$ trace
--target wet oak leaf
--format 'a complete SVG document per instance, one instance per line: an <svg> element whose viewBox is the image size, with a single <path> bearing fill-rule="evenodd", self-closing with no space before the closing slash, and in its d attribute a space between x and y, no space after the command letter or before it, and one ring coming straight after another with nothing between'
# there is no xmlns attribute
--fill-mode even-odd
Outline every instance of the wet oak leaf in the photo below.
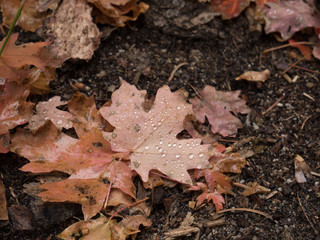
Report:
<svg viewBox="0 0 320 240"><path fill-rule="evenodd" d="M210 156L211 145L201 145L201 139L186 139L178 140L176 136L183 130L183 121L186 115L191 113L191 105L187 103L183 94L179 91L172 93L167 85L159 89L152 107L148 113L143 108L146 94L145 90L140 91L134 86L123 81L121 87L112 94L112 105L109 107L104 107L100 109L102 115L116 129L111 133L104 133L105 137L111 142L112 150L126 153L130 153L131 168L139 174L144 182L148 181L149 170L155 169L178 181L186 183L193 183L187 171L188 169L205 168L210 167L208 160Z"/></svg>
<svg viewBox="0 0 320 240"><path fill-rule="evenodd" d="M0 135L8 133L9 130L17 126L28 122L32 115L32 109L34 104L26 101L29 94L29 87L25 85L21 85L16 82L11 82L6 81L1 85L0 83L0 93L1 91L0 98Z"/></svg>
<svg viewBox="0 0 320 240"><path fill-rule="evenodd" d="M51 42L46 42L28 43L20 45L14 45L18 37L18 34L12 34L9 39L0 58L0 77L5 79L9 81L15 81L19 80L23 77L26 77L28 66L32 65L44 71L46 66L59 67L64 60L65 59L58 59L50 53L48 51L45 47L49 45ZM0 47L3 45L4 39L0 43Z"/></svg>
<svg viewBox="0 0 320 240"><path fill-rule="evenodd" d="M72 115L71 113L57 109L58 106L62 106L67 104L67 102L62 102L60 96L55 96L44 102L39 102L36 106L36 114L31 117L28 127L28 129L32 131L36 131L37 129L45 124L45 122L49 120L60 130L63 128L67 129L72 128L72 124L71 120L73 116Z"/></svg>
<svg viewBox="0 0 320 240"><path fill-rule="evenodd" d="M241 121L233 115L238 113L245 114L250 112L250 108L245 105L245 100L239 98L240 90L227 92L219 91L211 86L206 86L201 92L200 90L201 100L197 97L189 99L193 106L193 111L198 121L204 124L206 116L211 126L211 131L214 133L218 133L224 136L235 136L238 128L242 127Z"/></svg>
<svg viewBox="0 0 320 240"><path fill-rule="evenodd" d="M276 3L268 3L269 8L265 9L265 32L268 33L275 32L279 32L283 40L287 40L292 37L294 33L308 27L320 28L320 11L315 11L316 8L313 0L296 0L294 1L280 1Z"/></svg>

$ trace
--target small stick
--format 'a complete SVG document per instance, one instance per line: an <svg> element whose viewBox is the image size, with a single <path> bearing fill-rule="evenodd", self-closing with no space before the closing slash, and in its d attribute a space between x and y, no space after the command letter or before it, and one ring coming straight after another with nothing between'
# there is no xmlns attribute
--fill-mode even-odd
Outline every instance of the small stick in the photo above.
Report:
<svg viewBox="0 0 320 240"><path fill-rule="evenodd" d="M316 172L311 171L310 174L315 176L320 177L320 174Z"/></svg>
<svg viewBox="0 0 320 240"><path fill-rule="evenodd" d="M182 63L178 64L177 66L175 66L168 79L168 82L170 82L173 78L176 71L181 67L188 64L189 63Z"/></svg>
<svg viewBox="0 0 320 240"><path fill-rule="evenodd" d="M262 115L265 115L266 114L274 108L278 103L284 99L284 95L282 95L278 100L271 105L268 109L263 112L262 111Z"/></svg>
<svg viewBox="0 0 320 240"><path fill-rule="evenodd" d="M305 59L305 58L303 55L302 57L297 60L297 61L292 64L290 64L290 67L289 67L285 70L282 72L284 74L292 68L301 61Z"/></svg>
<svg viewBox="0 0 320 240"><path fill-rule="evenodd" d="M11 26L4 42L0 50L0 57L2 53L12 33L13 29L15 26L17 21L20 16L26 0L23 0L21 3L20 7L16 14L15 18Z"/></svg>
<svg viewBox="0 0 320 240"><path fill-rule="evenodd" d="M301 130L303 130L304 127L306 122L307 122L307 120L311 118L312 115L309 116L304 120L300 129Z"/></svg>
<svg viewBox="0 0 320 240"><path fill-rule="evenodd" d="M297 65L291 64L290 65L296 68L301 69L305 71L312 72L313 73L320 74L320 72L318 71L308 69Z"/></svg>
<svg viewBox="0 0 320 240"><path fill-rule="evenodd" d="M303 95L315 102L315 99L308 94L304 92Z"/></svg>
<svg viewBox="0 0 320 240"><path fill-rule="evenodd" d="M271 218L273 217L265 213L258 210L251 209L245 208L233 208L231 209L227 209L221 210L217 213L222 213L236 211L243 211L250 212L254 213L259 214L269 219L275 221Z"/></svg>
<svg viewBox="0 0 320 240"><path fill-rule="evenodd" d="M317 236L318 234L318 232L314 227L312 223L306 213L304 209L300 200L298 192L297 193L297 198L300 206L304 214L310 225L314 231Z"/></svg>
<svg viewBox="0 0 320 240"><path fill-rule="evenodd" d="M264 54L268 53L269 52L284 48L288 47L302 44L309 45L314 45L314 43L310 42L293 42L295 43L291 43L285 44L281 46L276 47L264 50L263 53Z"/></svg>

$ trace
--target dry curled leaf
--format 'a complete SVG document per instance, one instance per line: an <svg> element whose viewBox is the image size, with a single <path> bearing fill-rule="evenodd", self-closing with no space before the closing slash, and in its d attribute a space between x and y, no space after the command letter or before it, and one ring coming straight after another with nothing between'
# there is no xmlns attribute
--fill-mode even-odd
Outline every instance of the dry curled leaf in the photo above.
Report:
<svg viewBox="0 0 320 240"><path fill-rule="evenodd" d="M266 70L260 72L256 71L248 71L242 74L234 80L245 80L253 82L265 82L270 76L270 72L267 68Z"/></svg>
<svg viewBox="0 0 320 240"><path fill-rule="evenodd" d="M248 196L256 193L269 193L271 190L260 185L256 182L249 182L245 189L241 194L244 196Z"/></svg>
<svg viewBox="0 0 320 240"><path fill-rule="evenodd" d="M131 168L139 174L145 183L148 179L149 171L153 169L158 170L173 179L186 183L192 183L188 169L205 168L210 167L208 160L210 156L210 145L201 145L201 139L186 139L178 140L176 135L183 130L183 121L186 115L191 114L191 105L187 103L184 96L179 91L172 93L167 85L159 89L152 107L150 111L146 112L143 107L146 95L146 91L140 91L134 86L123 81L121 87L112 94L112 105L109 107L104 107L100 109L102 115L116 129L111 133L105 133L105 137L110 141L113 150L130 154Z"/></svg>
<svg viewBox="0 0 320 240"><path fill-rule="evenodd" d="M241 121L232 114L240 113L245 114L250 112L250 108L245 105L245 100L239 98L240 90L227 92L217 91L214 87L206 86L201 92L200 90L201 100L197 97L189 99L193 106L193 111L198 121L204 124L206 116L211 126L212 133L218 133L224 136L235 136L238 128L242 127Z"/></svg>
<svg viewBox="0 0 320 240"><path fill-rule="evenodd" d="M306 176L307 177L309 178L311 175L311 170L309 166L305 161L300 155L297 155L294 160L295 174L295 178L298 183L302 183L307 182Z"/></svg>
<svg viewBox="0 0 320 240"><path fill-rule="evenodd" d="M149 7L148 5L142 2L138 2L137 0L87 0L91 3L99 10L94 11L95 19L97 23L108 24L118 26L125 26L125 23L129 21L135 21L141 13L144 13Z"/></svg>

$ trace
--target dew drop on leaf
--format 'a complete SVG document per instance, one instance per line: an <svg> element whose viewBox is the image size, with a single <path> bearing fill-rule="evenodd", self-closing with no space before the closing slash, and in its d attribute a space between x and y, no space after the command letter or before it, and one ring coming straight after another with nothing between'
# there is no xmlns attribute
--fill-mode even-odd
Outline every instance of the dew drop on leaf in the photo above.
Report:
<svg viewBox="0 0 320 240"><path fill-rule="evenodd" d="M189 157L191 159L193 159L194 155L192 154L190 154Z"/></svg>
<svg viewBox="0 0 320 240"><path fill-rule="evenodd" d="M180 154L176 154L175 156L176 158L180 158L181 155Z"/></svg>
<svg viewBox="0 0 320 240"><path fill-rule="evenodd" d="M164 153L160 156L165 157L166 157L167 154Z"/></svg>
<svg viewBox="0 0 320 240"><path fill-rule="evenodd" d="M58 125L62 124L62 120L58 120L57 123Z"/></svg>
<svg viewBox="0 0 320 240"><path fill-rule="evenodd" d="M201 159L204 155L204 154L200 152L198 155Z"/></svg>
<svg viewBox="0 0 320 240"><path fill-rule="evenodd" d="M162 145L163 143L163 141L160 141L159 144Z"/></svg>
<svg viewBox="0 0 320 240"><path fill-rule="evenodd" d="M150 147L149 146L145 146L145 148L147 151Z"/></svg>

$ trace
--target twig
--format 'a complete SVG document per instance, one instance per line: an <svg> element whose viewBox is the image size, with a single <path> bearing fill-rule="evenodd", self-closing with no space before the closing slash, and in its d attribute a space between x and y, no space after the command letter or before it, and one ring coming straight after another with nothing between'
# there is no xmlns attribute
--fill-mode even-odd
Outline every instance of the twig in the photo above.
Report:
<svg viewBox="0 0 320 240"><path fill-rule="evenodd" d="M264 54L268 53L269 52L277 50L288 47L302 44L309 45L314 45L314 43L310 42L295 42L293 43L285 44L281 46L276 47L264 50L263 53Z"/></svg>
<svg viewBox="0 0 320 240"><path fill-rule="evenodd" d="M200 99L202 100L202 98L200 94L196 89L197 88L193 87L190 83L189 85L194 91L199 98Z"/></svg>
<svg viewBox="0 0 320 240"><path fill-rule="evenodd" d="M148 197L147 197L143 199L131 204L120 209L113 214L109 219L109 221L112 220L113 216L114 217L120 212L126 209L134 206L139 204L140 203L145 201L149 199Z"/></svg>
<svg viewBox="0 0 320 240"><path fill-rule="evenodd" d="M290 64L290 67L289 67L281 73L285 74L287 71L288 71L294 66L301 61L305 59L305 58L303 55L302 57L297 60L297 61L292 64Z"/></svg>
<svg viewBox="0 0 320 240"><path fill-rule="evenodd" d="M304 214L310 225L314 231L317 236L318 234L318 232L314 227L312 223L306 213L304 209L300 200L298 192L297 193L297 198L300 206Z"/></svg>
<svg viewBox="0 0 320 240"><path fill-rule="evenodd" d="M20 7L16 14L15 18L10 28L3 44L0 50L0 57L2 53L12 33L13 29L15 26L17 21L20 16L26 0L23 0L21 3Z"/></svg>
<svg viewBox="0 0 320 240"><path fill-rule="evenodd" d="M278 103L284 99L284 95L282 95L278 100L271 105L268 109L263 112L262 111L262 115L265 115L266 114L274 108Z"/></svg>
<svg viewBox="0 0 320 240"><path fill-rule="evenodd" d="M231 209L227 209L221 210L217 213L222 213L236 211L243 211L250 212L254 213L259 214L273 221L275 221L271 218L273 217L265 213L258 210L251 209L245 208L233 208Z"/></svg>
<svg viewBox="0 0 320 240"><path fill-rule="evenodd" d="M316 172L311 171L310 174L315 176L320 177L320 174Z"/></svg>
<svg viewBox="0 0 320 240"><path fill-rule="evenodd" d="M311 115L307 117L303 122L301 126L300 130L303 130L304 127L306 122L308 122L306 121L312 117L312 115Z"/></svg>
<svg viewBox="0 0 320 240"><path fill-rule="evenodd" d="M170 82L173 78L176 71L181 67L188 64L189 63L182 63L178 64L177 66L175 66L168 79L168 82Z"/></svg>
<svg viewBox="0 0 320 240"><path fill-rule="evenodd" d="M320 74L320 72L318 71L308 69L297 65L291 64L290 65L296 68L301 69L305 71L312 72L313 73Z"/></svg>
<svg viewBox="0 0 320 240"><path fill-rule="evenodd" d="M315 102L315 99L308 94L304 92L303 95L308 98Z"/></svg>

